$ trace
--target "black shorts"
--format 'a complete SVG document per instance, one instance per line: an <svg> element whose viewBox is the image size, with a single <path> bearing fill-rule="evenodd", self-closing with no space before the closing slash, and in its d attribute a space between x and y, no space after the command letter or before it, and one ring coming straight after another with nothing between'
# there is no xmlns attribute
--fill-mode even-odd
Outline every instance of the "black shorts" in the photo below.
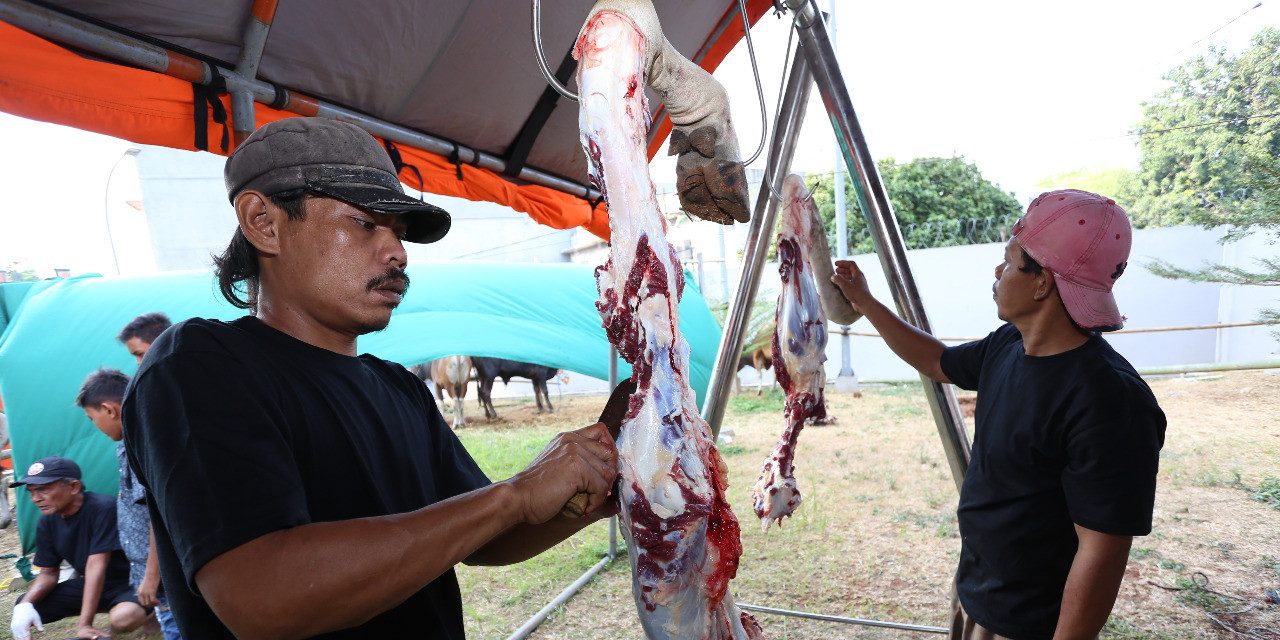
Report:
<svg viewBox="0 0 1280 640"><path fill-rule="evenodd" d="M69 617L79 616L82 604L85 580L82 576L59 583L39 603L33 603L43 623L47 623ZM116 605L125 602L129 602L140 605L134 589L126 582L105 583L98 605L97 612L102 613L107 612ZM151 609L143 607L149 613Z"/></svg>

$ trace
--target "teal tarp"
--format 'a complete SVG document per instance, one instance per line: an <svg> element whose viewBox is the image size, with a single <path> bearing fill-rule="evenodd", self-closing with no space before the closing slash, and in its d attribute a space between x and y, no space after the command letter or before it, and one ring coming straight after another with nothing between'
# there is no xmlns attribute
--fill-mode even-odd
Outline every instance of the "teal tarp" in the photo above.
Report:
<svg viewBox="0 0 1280 640"><path fill-rule="evenodd" d="M31 462L44 456L63 455L81 464L89 490L113 494L119 491L115 444L101 434L73 403L83 378L99 366L116 367L131 375L136 369L133 359L113 337L129 320L142 313L162 310L176 322L189 317L232 319L245 314L222 300L208 270L129 278L86 276L65 280L0 285L0 302L8 320L0 336L0 388L12 437L15 469L20 477ZM454 262L410 266L411 288L386 330L360 338L359 349L408 366L454 354L501 357L547 365L603 379L607 378L609 347L594 303L597 298L593 267L587 265ZM721 331L689 276L681 306L681 328L691 346L691 382L702 403ZM37 511L20 488L15 496L24 550L32 549ZM619 376L630 376L629 364L619 362Z"/></svg>

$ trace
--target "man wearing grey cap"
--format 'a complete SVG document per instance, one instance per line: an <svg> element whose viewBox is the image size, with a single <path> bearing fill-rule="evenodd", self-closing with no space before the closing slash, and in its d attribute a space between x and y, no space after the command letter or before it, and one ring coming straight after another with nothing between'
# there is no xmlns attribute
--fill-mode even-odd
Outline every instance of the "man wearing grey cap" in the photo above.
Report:
<svg viewBox="0 0 1280 640"><path fill-rule="evenodd" d="M403 194L391 160L373 137L353 125L317 118L290 118L262 126L228 157L224 177L240 224L228 249L216 261L219 286L226 299L252 314L227 323L196 318L177 324L156 340L132 382L123 405L126 444L133 467L153 495L151 506L163 579L184 638L463 638L461 599L453 567L456 563L507 564L530 558L615 509L605 504L616 472L616 450L602 424L557 436L528 468L505 481L490 483L450 430L424 386L404 368L357 351L357 336L385 328L409 285L403 241L434 242L449 230L447 212ZM571 520L558 512L579 491L589 493L588 517Z"/></svg>

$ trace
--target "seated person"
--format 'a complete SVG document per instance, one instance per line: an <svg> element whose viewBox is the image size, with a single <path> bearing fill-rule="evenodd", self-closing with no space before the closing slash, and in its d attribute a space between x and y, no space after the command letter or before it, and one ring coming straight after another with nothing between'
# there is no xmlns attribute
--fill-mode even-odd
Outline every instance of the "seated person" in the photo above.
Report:
<svg viewBox="0 0 1280 640"><path fill-rule="evenodd" d="M11 627L15 640L29 640L31 626L43 631L42 624L79 614L77 637L91 639L110 637L110 633L93 627L95 613L107 612L112 630L126 633L140 627L150 612L140 605L129 583L129 563L121 549L117 525L116 502L112 496L85 491L81 482L81 470L74 461L61 457L47 457L33 463L22 480L12 483L10 487L25 486L33 502L42 514L38 522L34 563L41 571L15 606ZM58 583L59 566L65 559L81 577Z"/></svg>

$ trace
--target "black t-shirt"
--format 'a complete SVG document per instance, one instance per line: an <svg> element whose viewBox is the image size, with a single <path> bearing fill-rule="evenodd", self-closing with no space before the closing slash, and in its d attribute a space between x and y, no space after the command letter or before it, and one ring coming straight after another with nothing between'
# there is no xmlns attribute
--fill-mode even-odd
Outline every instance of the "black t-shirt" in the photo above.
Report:
<svg viewBox="0 0 1280 640"><path fill-rule="evenodd" d="M233 638L196 591L194 576L208 561L237 546L277 530L306 524L409 512L487 485L488 481L445 422L422 382L401 366L367 355L348 357L296 340L250 316L228 323L194 318L174 326L157 339L127 390L123 406L124 433L130 462L153 497L150 506L155 529L163 581L184 639ZM461 599L455 573L450 570L402 603L359 627L321 636L327 638L416 637L463 638Z"/></svg>
<svg viewBox="0 0 1280 640"><path fill-rule="evenodd" d="M945 349L941 362L943 372L956 386L978 391L972 459L961 490L958 512L962 546L956 581L960 602L976 622L1000 635L1020 640L1051 639L1058 619L1065 583L1079 543L1072 523L1102 533L1137 537L1150 533L1159 455L1167 422L1150 389L1129 364L1097 333L1079 348L1043 358L1025 355L1021 333L1008 323L982 340Z"/></svg>
<svg viewBox="0 0 1280 640"><path fill-rule="evenodd" d="M85 575L87 560L91 555L110 552L104 584L122 583L127 585L129 580L129 562L121 547L117 524L116 498L103 494L85 491L83 504L75 514L65 518L56 513L41 516L37 524L36 552L33 561L36 567L56 569L64 559L81 575Z"/></svg>

